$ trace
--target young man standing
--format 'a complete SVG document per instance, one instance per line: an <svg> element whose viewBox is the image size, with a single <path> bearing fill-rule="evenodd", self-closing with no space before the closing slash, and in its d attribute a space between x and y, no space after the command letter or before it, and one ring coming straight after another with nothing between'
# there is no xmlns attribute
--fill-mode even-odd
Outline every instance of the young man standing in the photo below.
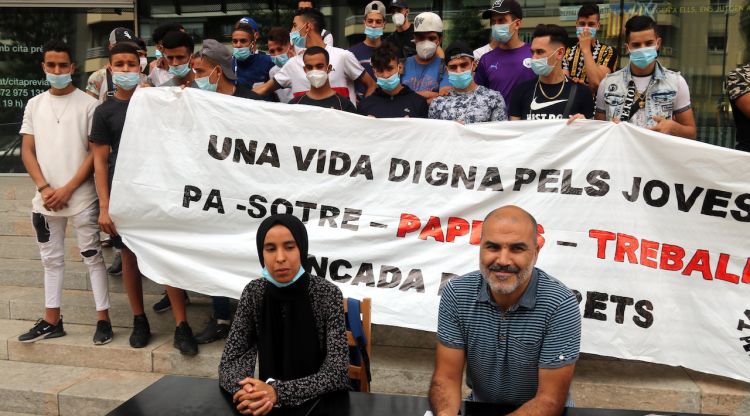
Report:
<svg viewBox="0 0 750 416"><path fill-rule="evenodd" d="M656 22L648 16L633 16L625 24L627 48L629 52L630 62L628 66L607 76L598 89L596 101L596 119L620 122L627 122L659 132L691 139L696 138L696 126L691 104L689 88L684 78L677 72L666 69L656 60L661 44L661 39L658 34Z"/></svg>
<svg viewBox="0 0 750 416"><path fill-rule="evenodd" d="M375 77L371 64L371 58L373 51L383 43L382 38L385 25L385 7L381 1L371 1L365 8L364 22L365 28L364 27L365 40L349 48L349 51L353 53L360 63L373 80ZM365 86L358 83L356 87L357 91L358 100L364 99Z"/></svg>
<svg viewBox="0 0 750 416"><path fill-rule="evenodd" d="M579 43L567 49L562 66L565 73L574 82L589 86L593 96L595 95L599 85L607 74L614 72L617 62L618 55L616 49L602 43L596 38L596 34L600 27L600 16L599 7L594 3L586 3L579 9L576 24L576 35Z"/></svg>
<svg viewBox="0 0 750 416"><path fill-rule="evenodd" d="M400 74L402 68L395 47L389 43L385 43L374 51L371 61L377 80L378 87L374 93L360 102L358 109L359 114L376 118L399 118L403 117L420 118L428 118L428 105L426 99L401 83Z"/></svg>
<svg viewBox="0 0 750 416"><path fill-rule="evenodd" d="M511 120L524 120L582 118L592 118L594 111L594 102L590 91L587 87L571 82L566 76L562 69L561 64L564 54L568 36L564 28L553 24L548 25L540 24L535 29L531 46L532 55L531 66L538 78L526 81L516 86L512 94L509 113Z"/></svg>
<svg viewBox="0 0 750 416"><path fill-rule="evenodd" d="M429 119L451 120L464 124L494 121L507 121L507 112L504 100L500 93L476 84L472 78L474 63L473 50L463 41L456 41L445 50L447 65L446 66L449 80L452 90L446 95L435 98L429 106Z"/></svg>
<svg viewBox="0 0 750 416"><path fill-rule="evenodd" d="M116 87L111 81L112 74L107 65L91 74L88 79L86 87L86 93L99 100L100 103L105 101L113 95ZM122 27L118 27L110 32L108 46L110 51L114 45L120 42L131 42L136 46L136 37L130 29ZM139 85L148 85L148 79L146 75L140 74Z"/></svg>
<svg viewBox="0 0 750 416"><path fill-rule="evenodd" d="M164 52L164 56L169 66L169 73L173 75L171 79L160 85L160 87L169 86L182 86L197 87L193 82L194 76L193 72L190 67L190 63L194 48L194 43L192 37L184 32L179 31L167 33L162 41Z"/></svg>
<svg viewBox="0 0 750 416"><path fill-rule="evenodd" d="M124 245L109 214L110 195L119 147L129 102L135 90L138 80L139 63L136 48L128 43L121 43L114 46L110 53L110 65L113 75L113 82L118 86L114 96L96 109L89 139L93 147L96 188L99 198L99 224L103 231L111 235L114 246L121 249L123 282L134 317L133 329L129 341L132 348L144 348L150 340L150 326L144 312L141 276L134 253ZM167 291L177 325L174 338L174 345L182 354L191 355L197 354L198 348L191 329L187 323L185 311L185 295L183 290L167 286Z"/></svg>
<svg viewBox="0 0 750 416"><path fill-rule="evenodd" d="M501 93L506 102L510 101L511 92L515 86L527 80L535 78L535 74L530 68L531 52L525 43L520 39L519 34L523 16L522 8L516 0L496 0L491 8L484 11L482 15L483 20L489 18L492 26L492 37L498 41L497 47L483 55L477 66L475 77L476 83Z"/></svg>
<svg viewBox="0 0 750 416"><path fill-rule="evenodd" d="M108 343L114 338L108 314L110 304L107 275L102 256L99 235L97 199L92 175L93 167L93 155L89 150L88 135L91 130L91 121L98 101L74 86L71 77L75 70L69 46L62 41L52 40L44 44L42 68L50 85L49 90L30 99L27 104L20 133L23 137L22 148L22 160L37 189L32 202L32 223L35 230L44 272L45 314L28 332L19 336L19 341L25 342L60 337L65 335L60 309L63 284L65 251L64 244L66 226L69 219L73 225L82 257L90 276L97 313L97 326L93 341L96 346Z"/></svg>
<svg viewBox="0 0 750 416"><path fill-rule="evenodd" d="M251 89L257 84L261 84L269 80L269 71L274 65L270 57L265 54L258 54L253 52L256 48L256 32L250 23L248 18L243 18L235 24L231 37L233 49L233 71L236 75L238 85L242 85Z"/></svg>
<svg viewBox="0 0 750 416"><path fill-rule="evenodd" d="M270 29L267 36L268 48L269 54L274 65L269 71L269 79L274 77L289 60L295 56L294 51L290 43L289 31L280 27L275 27ZM293 98L291 88L282 88L275 91L275 93L280 102L287 103Z"/></svg>
<svg viewBox="0 0 750 416"><path fill-rule="evenodd" d="M166 34L173 31L185 31L182 25L175 23L167 23L157 27L152 33L152 40L155 46L155 55L156 59L149 64L150 70L148 77L149 84L152 86L158 86L170 80L173 76L169 71L169 65L163 55L163 48L162 41Z"/></svg>
<svg viewBox="0 0 750 416"><path fill-rule="evenodd" d="M329 55L326 49L318 46L314 46L306 49L303 55L304 66L304 70L311 87L304 95L297 96L290 101L290 104L303 104L316 106L324 108L331 108L348 112L355 113L357 108L350 101L340 95L330 86L329 79L329 74L332 68L329 62Z"/></svg>
<svg viewBox="0 0 750 416"><path fill-rule="evenodd" d="M414 23L415 38L417 54L406 59L403 73L402 82L416 92L426 98L429 103L440 94L446 94L450 89L448 77L445 71L443 60L438 56L437 52L442 42L443 28L443 22L437 14L430 12L425 12L416 16Z"/></svg>
<svg viewBox="0 0 750 416"><path fill-rule="evenodd" d="M727 78L727 89L729 97L736 128L736 140L735 149L747 152L750 152L750 64L745 64L730 72Z"/></svg>
<svg viewBox="0 0 750 416"><path fill-rule="evenodd" d="M416 54L416 48L414 34L414 27L409 21L409 7L407 3L399 0L392 0L387 10L392 14L392 21L395 26L396 30L387 36L386 41L392 44L396 47L399 59L401 61Z"/></svg>

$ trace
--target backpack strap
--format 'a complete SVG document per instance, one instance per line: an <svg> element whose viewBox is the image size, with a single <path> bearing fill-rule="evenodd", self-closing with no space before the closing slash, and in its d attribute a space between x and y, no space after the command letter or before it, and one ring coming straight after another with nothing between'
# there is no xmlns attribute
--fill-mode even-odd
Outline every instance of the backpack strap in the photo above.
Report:
<svg viewBox="0 0 750 416"><path fill-rule="evenodd" d="M368 381L371 381L370 362L366 347L367 343L362 324L361 318L360 301L349 297L347 300L347 308L346 319L353 336L356 342L358 350L365 368ZM355 362L355 366L360 364Z"/></svg>
<svg viewBox="0 0 750 416"><path fill-rule="evenodd" d="M114 96L115 91L115 87L113 83L112 74L111 70L108 68L106 68L107 91L106 94L107 97L110 97Z"/></svg>
<svg viewBox="0 0 750 416"><path fill-rule="evenodd" d="M569 92L568 99L568 101L564 110L562 117L565 119L569 118L571 112L573 107L573 103L574 103L578 85L577 83L573 83Z"/></svg>
<svg viewBox="0 0 750 416"><path fill-rule="evenodd" d="M440 57L439 61L440 67L439 65L439 70L437 82L437 91L435 92L440 92L440 86L442 82L444 76L445 70L444 59Z"/></svg>

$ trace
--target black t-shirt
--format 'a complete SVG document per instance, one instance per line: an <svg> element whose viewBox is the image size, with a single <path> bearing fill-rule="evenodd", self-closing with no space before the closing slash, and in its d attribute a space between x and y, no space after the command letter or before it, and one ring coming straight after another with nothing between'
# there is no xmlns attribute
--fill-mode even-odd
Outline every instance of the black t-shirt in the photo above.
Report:
<svg viewBox="0 0 750 416"><path fill-rule="evenodd" d="M108 179L110 192L114 174L116 161L129 102L120 100L115 97L111 97L96 108L92 120L92 125L91 132L89 136L90 141L99 144L109 145L112 148L108 158L109 168L109 177Z"/></svg>
<svg viewBox="0 0 750 416"><path fill-rule="evenodd" d="M243 98L255 100L263 100L263 97L258 94L254 92L249 88L243 85L236 85L234 90L233 96Z"/></svg>
<svg viewBox="0 0 750 416"><path fill-rule="evenodd" d="M531 79L516 86L512 91L509 110L509 117L519 117L526 120L553 119L562 119L569 100L573 82L567 81L564 86L560 83L554 84L544 84L540 82L537 87L537 79ZM590 89L582 85L577 85L574 100L568 115L582 114L587 118L592 118L594 111L594 102ZM544 90L544 94L539 90L540 86ZM554 99L546 98L545 94ZM562 86L563 91L559 92Z"/></svg>
<svg viewBox="0 0 750 416"><path fill-rule="evenodd" d="M398 58L402 60L416 54L416 47L414 37L414 26L412 23L408 29L402 32L394 31L385 38L385 42L389 42L395 46L398 54Z"/></svg>
<svg viewBox="0 0 750 416"><path fill-rule="evenodd" d="M389 95L380 88L377 88L373 94L359 102L358 113L365 116L372 116L378 118L400 118L404 117L417 118L427 118L429 107L425 98L411 90L408 86L402 85L401 91L394 96Z"/></svg>
<svg viewBox="0 0 750 416"><path fill-rule="evenodd" d="M316 106L324 108L330 108L344 111L352 113L356 113L356 108L348 98L343 97L338 94L331 95L333 96L318 100L311 98L306 95L302 95L295 97L290 100L289 104L302 104Z"/></svg>
<svg viewBox="0 0 750 416"><path fill-rule="evenodd" d="M735 149L750 152L750 120L736 105L735 101L730 101L736 128L736 142Z"/></svg>

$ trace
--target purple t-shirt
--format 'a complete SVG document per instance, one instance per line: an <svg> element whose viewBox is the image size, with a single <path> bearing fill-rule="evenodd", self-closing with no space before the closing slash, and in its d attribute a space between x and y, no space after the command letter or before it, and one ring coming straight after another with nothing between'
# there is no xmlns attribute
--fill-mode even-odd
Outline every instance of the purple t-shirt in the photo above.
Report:
<svg viewBox="0 0 750 416"><path fill-rule="evenodd" d="M506 50L498 47L483 55L480 60L475 75L475 82L480 85L484 86L497 91L501 93L506 102L510 102L511 92L515 86L527 80L536 78L536 76L530 68L529 61L532 55L529 46L525 43L520 47L510 50Z"/></svg>

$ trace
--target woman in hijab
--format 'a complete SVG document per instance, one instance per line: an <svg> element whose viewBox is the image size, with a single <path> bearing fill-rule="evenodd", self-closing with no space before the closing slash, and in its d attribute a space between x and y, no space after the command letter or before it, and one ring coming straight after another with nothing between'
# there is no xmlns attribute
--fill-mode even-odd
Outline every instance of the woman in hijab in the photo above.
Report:
<svg viewBox="0 0 750 416"><path fill-rule="evenodd" d="M348 374L348 348L346 340L342 293L336 286L322 278L311 276L303 267L308 251L308 238L304 224L293 215L272 215L264 220L257 231L256 242L263 278L250 281L243 291L219 366L219 379L221 387L232 395L240 414L265 415L275 406L294 406L328 392L350 389ZM252 378L257 357L259 379Z"/></svg>

